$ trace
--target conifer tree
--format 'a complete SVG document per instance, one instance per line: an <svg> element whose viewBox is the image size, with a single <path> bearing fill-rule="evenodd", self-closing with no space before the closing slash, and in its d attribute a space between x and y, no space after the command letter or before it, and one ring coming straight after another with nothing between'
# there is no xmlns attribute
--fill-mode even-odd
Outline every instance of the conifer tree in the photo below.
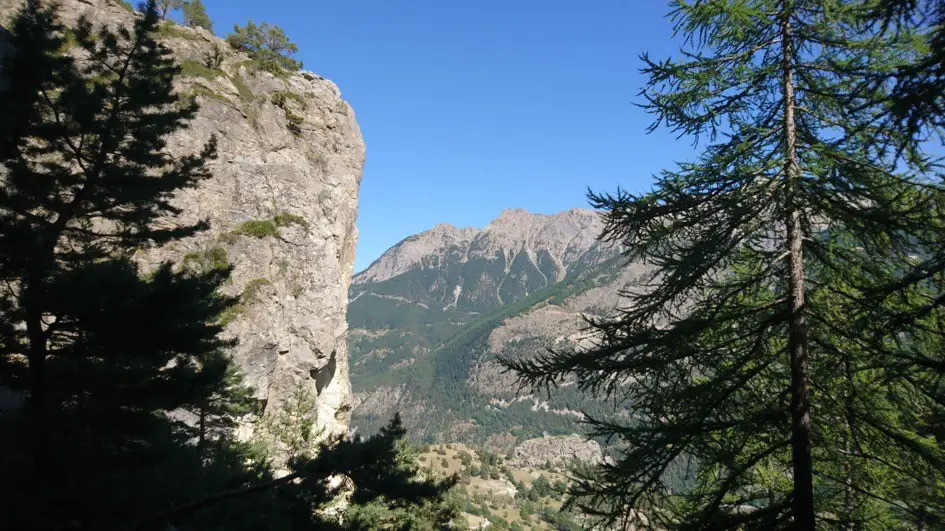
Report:
<svg viewBox="0 0 945 531"><path fill-rule="evenodd" d="M899 341L916 320L901 302L906 288L896 289L916 271L935 271L934 251L941 246L942 192L936 166L909 131L899 128L890 103L895 84L874 82L890 78L921 55L912 31L880 34L862 23L871 3L835 0L731 0L676 3L671 15L687 46L680 60L655 61L643 56L649 81L642 94L657 123L706 143L698 159L659 175L651 192L589 195L594 206L604 210L604 240L625 245L628 257L650 266L652 274L627 290L625 305L613 318L589 320L595 346L505 361L527 386L548 387L570 378L588 392L602 394L628 410L624 416L588 419L593 432L622 441L620 459L579 480L575 493L588 513L608 523L646 520L650 525L697 528L786 527L813 529L817 523L843 526L864 525L874 517L903 526L918 514L907 492L941 493L945 456L923 421L941 409L926 384L934 378L930 369L907 361L915 341ZM692 485L672 492L665 480L667 471L682 464L692 470ZM939 298L934 284L910 287ZM878 294L894 292L885 303Z"/></svg>
<svg viewBox="0 0 945 531"><path fill-rule="evenodd" d="M160 476L157 471L184 454L179 435L163 412L209 397L213 376L200 361L228 344L219 338L219 314L234 301L217 293L230 271L217 270L198 275L177 272L166 262L153 271L141 272L131 259L134 250L196 233L203 225L159 228L154 221L179 212L170 202L173 193L208 176L205 163L214 156L215 144L212 139L200 153L175 159L166 153L166 138L191 119L196 107L179 102L172 85L179 69L153 35L159 19L153 2L147 5L132 29L95 28L84 18L70 31L83 60L65 54L65 28L58 22L54 6L29 0L13 23L11 43L14 52L2 69L10 84L2 98L5 114L2 146L3 187L0 191L0 276L3 280L3 383L28 395L28 409L7 426L14 437L2 440L12 464L3 482L17 495L4 498L4 519L12 524L54 528L76 518L94 527L144 510L151 494L167 487L173 476ZM140 482L147 486L133 491L118 485ZM191 386L198 377L204 379L205 386Z"/></svg>
<svg viewBox="0 0 945 531"><path fill-rule="evenodd" d="M201 27L213 33L212 23L201 0L186 0L181 7L185 25L192 28Z"/></svg>
<svg viewBox="0 0 945 531"><path fill-rule="evenodd" d="M245 26L234 25L234 30L226 39L230 46L246 53L259 62L264 69L277 73L285 69L294 71L302 68L302 63L291 57L298 51L297 45L291 41L280 27L263 22L258 26L250 19Z"/></svg>
<svg viewBox="0 0 945 531"><path fill-rule="evenodd" d="M0 191L0 273L12 288L5 292L12 307L9 317L23 332L13 350L28 362L30 401L35 411L42 412L47 406L47 360L82 342L70 328L71 322L56 315L52 306L65 303L54 300L56 283L81 282L109 262L122 269L135 249L194 234L202 225L156 228L153 222L162 216L180 212L169 201L174 191L194 186L207 175L205 162L215 156L215 140L211 139L202 152L174 160L164 151L167 135L181 128L195 113L194 105L174 105L179 102L171 84L178 71L167 50L153 39L157 16L152 2L132 30L93 29L89 22L81 19L72 34L91 59L80 64L61 52L64 28L57 22L53 8L30 0L15 23L12 45L16 52L4 71L14 80L4 99L12 127L3 137L4 188ZM201 347L219 347L215 327L209 327L198 340ZM128 282L121 276L115 282Z"/></svg>
<svg viewBox="0 0 945 531"><path fill-rule="evenodd" d="M16 414L0 414L0 527L15 529L166 529L169 521L189 529L293 529L338 527L319 513L338 493L331 476L346 475L353 483L353 503L381 502L394 508L435 501L449 485L423 480L398 464L398 443L405 433L396 421L379 436L366 441L332 438L313 459L309 453L291 461L292 477L274 479L265 462L227 432L253 405L251 394L223 352L232 343L219 338L221 316L236 300L219 293L231 270L216 252L181 268L164 262L152 270L141 271L132 258L137 250L194 234L206 225L177 226L155 222L180 213L171 202L173 194L208 177L207 163L216 153L212 138L201 152L174 159L166 149L168 136L186 126L197 108L174 93L173 82L179 71L167 49L154 40L160 17L154 0L145 5L131 28L94 28L85 18L67 30L78 49L69 49L54 6L37 0L27 0L12 26L11 55L0 70L8 81L0 97L4 120L0 121L0 362L2 384L27 396L28 407ZM174 421L188 411L201 420L189 424ZM240 498L240 505L221 503Z"/></svg>

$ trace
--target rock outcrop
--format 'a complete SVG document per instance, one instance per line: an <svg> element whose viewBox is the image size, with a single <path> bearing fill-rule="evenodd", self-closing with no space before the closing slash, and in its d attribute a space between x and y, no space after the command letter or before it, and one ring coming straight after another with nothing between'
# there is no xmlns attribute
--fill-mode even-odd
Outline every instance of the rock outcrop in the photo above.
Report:
<svg viewBox="0 0 945 531"><path fill-rule="evenodd" d="M576 435L568 436L544 437L527 440L515 447L509 461L512 466L532 468L538 468L550 464L554 466L566 465L573 461L578 461L588 464L600 464L604 458L600 445L595 441Z"/></svg>
<svg viewBox="0 0 945 531"><path fill-rule="evenodd" d="M219 139L219 157L211 164L212 178L174 198L183 213L180 218L162 220L169 225L208 219L211 229L190 240L176 242L163 248L142 250L137 257L146 268L164 260L234 266L232 282L226 289L242 296L242 302L227 318L226 334L239 340L232 353L269 411L277 407L301 386L317 392L318 424L329 433L347 430L351 406L345 315L357 236L355 224L365 148L354 114L333 83L306 71L276 75L257 68L251 59L203 29L190 29L167 22L161 27L161 40L171 49L184 69L178 92L197 99L201 109L189 127L170 140L169 151L182 155L198 151L213 134ZM61 0L60 16L69 24L84 14L96 24L128 25L137 15L116 0ZM0 0L0 24L6 27L23 0Z"/></svg>

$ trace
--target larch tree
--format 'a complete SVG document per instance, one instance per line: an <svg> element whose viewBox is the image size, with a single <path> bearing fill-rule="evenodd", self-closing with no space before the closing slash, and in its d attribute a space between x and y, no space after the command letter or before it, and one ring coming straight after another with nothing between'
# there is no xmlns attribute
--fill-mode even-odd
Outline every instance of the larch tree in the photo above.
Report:
<svg viewBox="0 0 945 531"><path fill-rule="evenodd" d="M945 126L945 0L879 0L865 16L866 20L874 22L880 32L917 32L925 41L917 58L899 68L895 73L894 89L890 95L894 114L899 118L901 127L916 135L932 133L928 128L940 128L936 134L941 138L941 127ZM885 78L877 82L888 82Z"/></svg>
<svg viewBox="0 0 945 531"><path fill-rule="evenodd" d="M920 59L925 40L915 27L884 33L865 21L878 2L834 0L673 1L672 20L685 45L681 58L659 61L643 56L648 82L641 94L656 123L705 143L696 160L659 174L650 192L589 195L593 205L605 212L604 240L625 246L627 258L649 265L651 275L625 291L625 306L612 317L588 320L592 347L551 351L524 359L504 361L525 386L549 388L566 380L615 402L620 411L612 417L587 419L594 434L619 441L616 460L579 479L573 494L587 514L604 522L687 528L791 527L888 525L905 527L922 517L909 493L923 492L930 498L941 492L945 455L926 423L943 409L927 390L935 369L910 362L910 350L920 346L908 327L919 318L903 300L910 289L936 299L936 286L906 282L916 271L931 272L939 265L929 258L942 243L942 190L937 164L894 113L895 74ZM667 471L681 466L690 469L688 485L669 485ZM934 361L943 355L923 349Z"/></svg>

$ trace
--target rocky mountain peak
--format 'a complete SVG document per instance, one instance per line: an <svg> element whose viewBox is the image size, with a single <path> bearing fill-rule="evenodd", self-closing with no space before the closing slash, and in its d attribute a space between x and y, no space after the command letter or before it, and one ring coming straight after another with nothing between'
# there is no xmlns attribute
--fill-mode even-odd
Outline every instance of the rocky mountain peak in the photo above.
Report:
<svg viewBox="0 0 945 531"><path fill-rule="evenodd" d="M440 257L453 249L465 249L476 236L480 234L480 230L472 227L458 228L450 224L443 223L435 226L431 229L404 239L386 252L365 270L355 276L354 283L381 282L397 276L416 267L422 267L424 260L433 257Z"/></svg>
<svg viewBox="0 0 945 531"><path fill-rule="evenodd" d="M440 224L427 231L407 238L390 249L354 279L354 283L380 282L399 276L415 268L442 268L450 255L457 255L457 259L464 263L472 259L493 259L500 256L509 266L519 253L524 252L536 266L540 255L546 253L557 269L556 279L565 274L568 266L591 248L602 227L598 213L584 209L573 209L554 214L539 214L518 208L504 210L483 229L460 228L447 224Z"/></svg>
<svg viewBox="0 0 945 531"><path fill-rule="evenodd" d="M628 267L624 276L618 248L596 240L604 225L599 213L584 209L573 209L553 214L540 214L521 209L506 210L481 230L440 225L397 244L357 278L349 291L349 337L352 347L352 380L356 404L354 424L368 431L378 428L393 411L400 411L411 429L426 436L448 434L449 440L464 440L508 452L523 430L535 437L542 434L535 426L552 426L551 434L572 433L583 418L582 410L594 411L599 404L583 401L571 386L560 399L519 393L514 376L504 372L494 357L538 352L547 347L565 347L586 341L584 315L603 316L619 305L618 293L637 278L640 270ZM600 448L576 438L539 438L524 445L516 453L517 460L531 465L580 459L591 463L600 459ZM471 403L480 413L473 422L464 415ZM517 432L508 440L509 428Z"/></svg>

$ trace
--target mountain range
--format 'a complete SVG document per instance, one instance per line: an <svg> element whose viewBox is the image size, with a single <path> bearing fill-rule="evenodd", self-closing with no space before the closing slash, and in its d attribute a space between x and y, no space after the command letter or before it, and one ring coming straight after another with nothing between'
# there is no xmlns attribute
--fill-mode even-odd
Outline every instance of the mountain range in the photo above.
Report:
<svg viewBox="0 0 945 531"><path fill-rule="evenodd" d="M547 348L567 348L593 339L586 333L585 316L605 316L620 306L619 290L634 283L644 271L639 264L628 265L618 249L597 239L604 226L598 213L577 208L552 215L536 214L517 209L505 211L483 229L454 227L445 223L399 242L354 278L349 290L348 318L352 384L355 404L352 425L370 433L399 411L415 437L428 442L457 441L476 443L504 452L523 440L545 434L565 434L577 432L584 412L599 412L608 405L583 396L572 382L563 382L550 397L519 389L514 375L503 372L496 357L515 357L538 353Z"/></svg>

